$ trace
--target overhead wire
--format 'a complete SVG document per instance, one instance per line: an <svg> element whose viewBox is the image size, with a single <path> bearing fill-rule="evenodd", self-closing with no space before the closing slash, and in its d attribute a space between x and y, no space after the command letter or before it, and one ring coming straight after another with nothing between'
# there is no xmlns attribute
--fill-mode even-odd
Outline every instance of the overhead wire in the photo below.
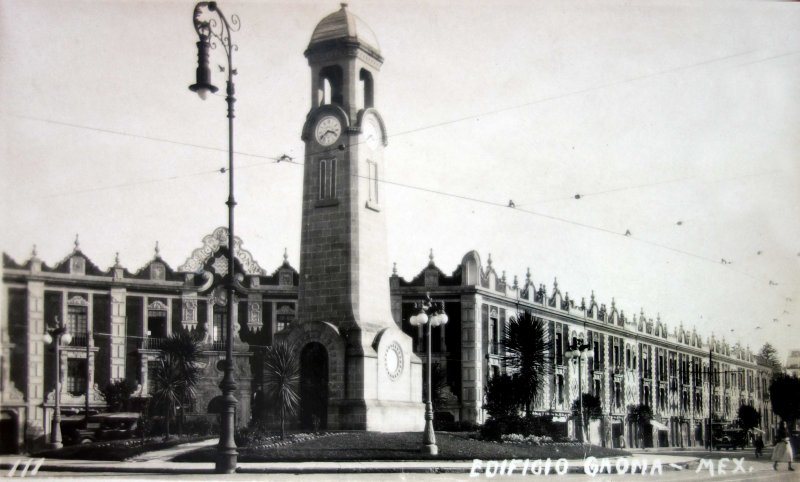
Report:
<svg viewBox="0 0 800 482"><path fill-rule="evenodd" d="M457 123L476 118L488 116L585 93L596 90L711 64L751 54L753 50L705 60L692 64L596 85L515 105L405 130L394 134L390 137L397 137ZM717 264L718 260L630 235L629 231L624 233L522 208L514 205L516 211L568 224L609 234L631 238L643 243L677 253ZM99 132L222 152L227 152L227 149L179 141L158 137L142 135L30 116L14 114L5 114L11 116L75 128L87 129ZM220 169L199 171L194 173L142 180L108 186L100 186L68 192L56 193L43 196L50 198L60 196L120 188L210 174L225 171L224 167ZM382 183L498 207L509 207L509 204L491 201L388 180L378 180ZM238 155L266 159L270 161L236 167L240 169L282 162L298 165L304 165L286 156L274 157L240 151L233 151ZM635 186L618 188L586 194L590 196L683 181L689 178L682 178ZM310 156L323 155L342 148L342 146L334 146L306 154ZM796 54L794 51L749 63L763 62ZM732 268L731 269L755 280L756 278L743 271ZM559 201L559 198L534 204ZM364 141L358 141L350 145L357 145Z"/></svg>

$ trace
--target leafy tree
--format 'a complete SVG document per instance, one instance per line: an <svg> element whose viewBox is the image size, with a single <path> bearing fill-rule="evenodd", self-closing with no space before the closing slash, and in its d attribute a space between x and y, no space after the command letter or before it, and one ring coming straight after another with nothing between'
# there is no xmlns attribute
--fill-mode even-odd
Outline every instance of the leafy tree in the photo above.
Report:
<svg viewBox="0 0 800 482"><path fill-rule="evenodd" d="M768 342L763 345L758 354L759 357L761 357L762 361L772 369L773 375L776 374L782 373L783 369L782 364L778 356L777 350Z"/></svg>
<svg viewBox="0 0 800 482"><path fill-rule="evenodd" d="M796 376L792 376L782 373L773 376L769 389L772 406L774 413L780 416L783 421L790 427L794 426L794 421L800 418L800 380Z"/></svg>
<svg viewBox="0 0 800 482"><path fill-rule="evenodd" d="M589 393L583 393L580 399L576 398L573 402L572 407L572 413L575 417L580 416L580 405L582 400L583 407L582 426L584 436L588 428L590 419L602 417L602 408L600 399L596 396Z"/></svg>
<svg viewBox="0 0 800 482"><path fill-rule="evenodd" d="M503 340L505 354L503 358L506 365L514 375L516 392L525 409L527 415L531 415L531 407L540 388L546 379L549 370L548 355L549 338L546 324L541 318L535 317L529 312L525 311L510 319Z"/></svg>
<svg viewBox="0 0 800 482"><path fill-rule="evenodd" d="M264 361L264 379L263 386L265 395L268 401L272 402L273 408L280 418L281 438L285 438L285 424L287 417L295 415L299 407L300 398L299 391L300 371L298 355L295 347L284 342L278 342L267 349Z"/></svg>
<svg viewBox="0 0 800 482"><path fill-rule="evenodd" d="M746 404L739 407L737 416L738 418L740 427L745 430L749 430L758 426L760 421L760 415L758 411L751 405Z"/></svg>
<svg viewBox="0 0 800 482"><path fill-rule="evenodd" d="M490 417L496 419L517 414L519 406L518 396L515 389L517 382L510 376L506 374L502 374L490 378L485 389L485 403L483 407L488 413Z"/></svg>
<svg viewBox="0 0 800 482"><path fill-rule="evenodd" d="M100 390L101 395L107 405L109 412L119 412L127 409L132 395L135 391L138 385L127 379L121 379L110 383Z"/></svg>
<svg viewBox="0 0 800 482"><path fill-rule="evenodd" d="M161 347L161 352L156 369L153 374L153 387L152 394L154 405L165 412L165 436L169 438L170 421L180 407L184 413L183 408L191 404L195 396L195 391L200 375L200 370L197 365L201 352L198 338L184 330L173 334L164 341Z"/></svg>
<svg viewBox="0 0 800 482"><path fill-rule="evenodd" d="M628 408L628 420L634 423L637 429L637 440L639 441L639 445L642 446L644 441L643 438L645 427L649 424L653 417L652 410L650 405L640 404L638 405L630 405Z"/></svg>

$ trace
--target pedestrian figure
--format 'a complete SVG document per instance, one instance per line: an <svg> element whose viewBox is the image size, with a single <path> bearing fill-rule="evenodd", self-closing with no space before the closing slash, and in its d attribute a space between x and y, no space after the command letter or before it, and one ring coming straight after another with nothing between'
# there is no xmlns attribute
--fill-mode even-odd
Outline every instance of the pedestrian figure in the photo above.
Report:
<svg viewBox="0 0 800 482"><path fill-rule="evenodd" d="M763 439L761 435L758 435L755 439L754 441L755 453L756 458L760 458L760 457L763 453L764 444Z"/></svg>
<svg viewBox="0 0 800 482"><path fill-rule="evenodd" d="M779 462L788 462L788 470L793 471L792 465L793 453L788 433L785 427L785 422L781 422L776 438L777 442L773 451L771 460L774 462L773 469L777 471L777 466Z"/></svg>

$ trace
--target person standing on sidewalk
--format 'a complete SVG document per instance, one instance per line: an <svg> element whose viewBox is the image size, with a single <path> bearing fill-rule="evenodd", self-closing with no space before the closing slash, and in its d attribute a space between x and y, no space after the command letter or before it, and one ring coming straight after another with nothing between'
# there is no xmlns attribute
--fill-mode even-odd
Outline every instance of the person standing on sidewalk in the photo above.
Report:
<svg viewBox="0 0 800 482"><path fill-rule="evenodd" d="M757 435L754 440L755 454L756 458L760 458L760 457L763 453L764 444L763 439L761 435Z"/></svg>
<svg viewBox="0 0 800 482"><path fill-rule="evenodd" d="M785 422L781 422L776 438L777 442L773 451L771 460L774 462L773 469L777 471L777 466L779 462L788 462L788 471L793 471L792 462L794 454L793 453L788 433L785 427Z"/></svg>

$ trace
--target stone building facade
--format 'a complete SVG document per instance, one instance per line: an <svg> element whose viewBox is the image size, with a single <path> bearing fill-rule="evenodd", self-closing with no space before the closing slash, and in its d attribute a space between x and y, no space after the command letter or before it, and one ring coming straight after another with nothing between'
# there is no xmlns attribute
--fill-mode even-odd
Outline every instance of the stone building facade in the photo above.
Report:
<svg viewBox="0 0 800 482"><path fill-rule="evenodd" d="M529 270L521 282L516 276L510 283L504 272L498 275L489 256L485 267L475 251L465 254L460 265L448 276L435 265L432 253L428 266L409 282L393 273L390 280L394 318L414 338L415 350L425 359L422 328L411 326L408 322L414 303L429 293L434 300L444 301L450 322L432 334L432 361L445 371L452 394L445 408L457 419L483 423L487 416L483 409L484 389L489 378L504 372L502 339L509 319L526 310L544 320L547 325L553 363L545 385L536 398L535 411L540 414L552 414L555 420L565 422L564 431L573 436L576 432L571 407L580 390L598 396L602 405L603 418L591 421L588 435L592 443L619 447L621 438L629 448L637 443L634 427L628 420L628 406L642 404L650 405L654 415L650 433L645 433L643 443L648 446L696 446L705 444L710 403L714 422L733 423L740 405L751 404L762 414L760 430L765 432L765 440L771 440L774 423L768 392L771 373L767 367L758 363L750 348L712 336L704 338L694 330L679 324L670 327L657 314L654 319L643 311L628 317L612 300L608 305L597 300L593 292L588 300L572 298L553 281L552 289L535 282ZM577 362L565 356L569 345L579 338L589 345L579 374ZM709 365L713 370L713 388L709 390Z"/></svg>
<svg viewBox="0 0 800 482"><path fill-rule="evenodd" d="M536 282L531 274L510 282L495 270L490 257L484 265L476 252L469 252L449 276L437 267L432 259L411 281L392 273L388 279L394 323L411 337L415 356L426 360L421 329L408 324L415 303L429 294L435 300L444 301L449 323L432 331L433 361L445 371L450 392L445 406L436 407L437 414L448 410L456 419L484 423L483 392L489 378L504 372L501 339L508 320L524 309L547 321L554 362L535 407L537 413L552 414L570 435L575 433L570 407L578 395L578 366L564 357L568 344L580 336L590 347L580 373L582 390L601 398L603 418L590 423L589 437L593 443L618 446L620 434L628 447L636 441L627 418L627 406L643 403L651 406L656 417L645 443L654 446L696 446L705 444L710 395L715 421L733 422L740 404L752 404L762 415L761 429L769 443L775 421L768 398L769 368L760 364L746 346L707 336L679 324L669 327L666 321L640 312L630 317L613 302L601 304L592 293L587 300L572 298L554 282L551 288ZM118 263L103 271L77 245L67 257L50 267L34 254L21 264L4 254L0 333L2 341L0 400L4 451L31 449L47 440L54 404L54 351L44 340L45 327L64 319L75 337L61 352L62 413L82 413L87 385L91 409L101 411L105 408L97 388L124 377L137 382L137 396L148 396L149 364L157 358L162 339L177 330L198 331L203 341L203 379L192 413L207 415L222 375L217 363L225 357L220 336L227 321L221 276L226 272L227 231L220 227L206 237L176 270L156 253L150 261L133 273ZM235 347L239 426L263 415L250 406L261 390L262 354L278 332L296 323L299 275L286 259L269 275L235 239L236 268L249 292L238 300ZM716 372L711 393L708 384L709 360Z"/></svg>

